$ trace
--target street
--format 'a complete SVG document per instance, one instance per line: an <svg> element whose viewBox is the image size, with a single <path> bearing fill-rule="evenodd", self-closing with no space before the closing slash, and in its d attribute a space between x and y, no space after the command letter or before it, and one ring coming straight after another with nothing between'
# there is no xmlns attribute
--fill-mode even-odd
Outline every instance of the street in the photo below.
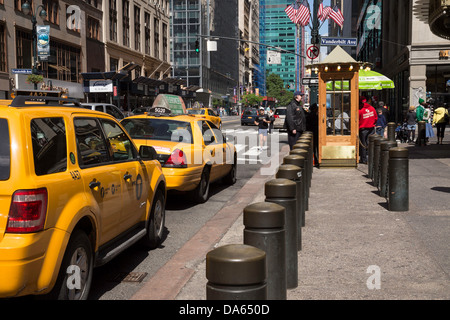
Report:
<svg viewBox="0 0 450 320"><path fill-rule="evenodd" d="M256 151L255 138L247 138L247 145L237 143L238 158L237 182L232 186L226 186L218 182L211 185L211 197L205 204L194 204L186 194L168 194L166 208L165 237L161 246L155 250L147 251L138 243L109 263L94 270L93 282L89 299L94 300L129 300L144 284L150 278L206 223L212 217L241 189L267 159L257 156L262 151ZM223 132L228 136L237 135L236 140L243 140L242 136L257 136L257 126L251 126L241 127L239 116L223 117ZM279 148L285 145L286 135L281 132ZM271 143L267 143L270 149L266 152L270 155Z"/></svg>

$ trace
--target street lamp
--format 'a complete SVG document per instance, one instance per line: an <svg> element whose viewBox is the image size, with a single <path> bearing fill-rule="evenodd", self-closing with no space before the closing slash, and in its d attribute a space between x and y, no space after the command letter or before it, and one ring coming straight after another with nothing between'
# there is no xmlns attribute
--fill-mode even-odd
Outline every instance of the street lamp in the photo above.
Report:
<svg viewBox="0 0 450 320"><path fill-rule="evenodd" d="M35 14L32 14L32 26L33 52L32 74L37 74L37 39L36 26L37 22L36 17L39 11L39 16L43 19L47 18L47 13L43 5L38 5L36 9ZM27 0L26 2L22 4L22 12L26 15L28 15L32 10L30 3ZM37 87L37 83L34 83L34 88L36 91Z"/></svg>

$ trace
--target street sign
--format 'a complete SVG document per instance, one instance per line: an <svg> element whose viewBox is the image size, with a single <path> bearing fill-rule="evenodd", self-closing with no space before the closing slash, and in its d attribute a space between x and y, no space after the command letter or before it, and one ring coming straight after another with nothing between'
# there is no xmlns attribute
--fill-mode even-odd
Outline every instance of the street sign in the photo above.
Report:
<svg viewBox="0 0 450 320"><path fill-rule="evenodd" d="M343 46L357 46L357 38L343 38L337 37L339 38L333 37L322 37L321 40L321 45L324 46L338 46L336 45Z"/></svg>
<svg viewBox="0 0 450 320"><path fill-rule="evenodd" d="M301 83L302 81L302 85L307 86L318 86L319 80L318 82L318 78L302 78Z"/></svg>
<svg viewBox="0 0 450 320"><path fill-rule="evenodd" d="M11 69L11 72L14 74L32 74L32 69Z"/></svg>
<svg viewBox="0 0 450 320"><path fill-rule="evenodd" d="M269 50L267 52L267 63L270 64L281 64L281 53L277 51Z"/></svg>
<svg viewBox="0 0 450 320"><path fill-rule="evenodd" d="M308 58L312 59L316 59L319 56L320 52L319 48L317 46L313 45L310 45L307 50L307 54Z"/></svg>

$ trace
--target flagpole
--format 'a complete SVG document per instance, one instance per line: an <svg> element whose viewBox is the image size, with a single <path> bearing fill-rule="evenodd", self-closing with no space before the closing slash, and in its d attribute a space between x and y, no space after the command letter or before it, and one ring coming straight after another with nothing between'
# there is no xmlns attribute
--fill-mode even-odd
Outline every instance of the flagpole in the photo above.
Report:
<svg viewBox="0 0 450 320"><path fill-rule="evenodd" d="M320 0L314 0L313 8L314 12L313 17L313 27L311 37L311 44L316 46L320 49L320 45L319 22L318 17L317 15L320 2ZM312 86L311 85L310 96L310 105L315 104L313 103L318 103L318 87ZM318 76L315 74L314 68L311 69L311 75L314 77Z"/></svg>

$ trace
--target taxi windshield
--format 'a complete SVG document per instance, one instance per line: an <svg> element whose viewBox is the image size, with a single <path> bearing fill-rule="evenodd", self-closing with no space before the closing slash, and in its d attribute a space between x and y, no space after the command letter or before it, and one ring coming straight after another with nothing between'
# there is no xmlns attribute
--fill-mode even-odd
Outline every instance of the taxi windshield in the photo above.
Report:
<svg viewBox="0 0 450 320"><path fill-rule="evenodd" d="M173 120L149 118L126 118L121 123L125 128L133 139L143 139L165 141L171 141L189 143L193 143L191 126L189 122Z"/></svg>
<svg viewBox="0 0 450 320"><path fill-rule="evenodd" d="M187 112L188 110L188 114L194 114L201 115L205 114L205 110L203 109L188 109Z"/></svg>

